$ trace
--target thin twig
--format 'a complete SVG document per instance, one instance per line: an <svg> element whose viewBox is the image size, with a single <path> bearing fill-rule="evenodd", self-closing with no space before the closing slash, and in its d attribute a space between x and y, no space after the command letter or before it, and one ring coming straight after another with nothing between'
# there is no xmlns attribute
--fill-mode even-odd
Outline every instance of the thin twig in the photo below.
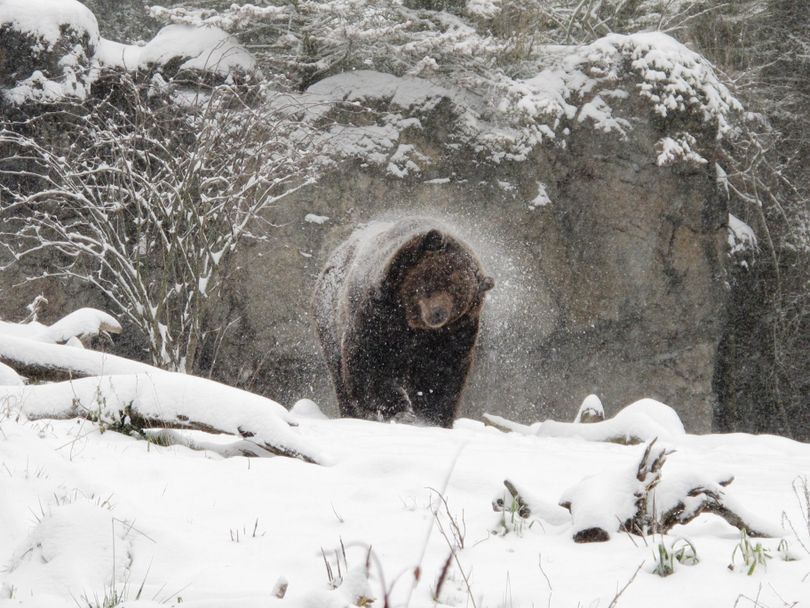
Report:
<svg viewBox="0 0 810 608"><path fill-rule="evenodd" d="M634 580L643 566L645 562L641 562L633 574L627 582L616 594L607 608L614 608L618 605L618 601L621 596Z"/></svg>

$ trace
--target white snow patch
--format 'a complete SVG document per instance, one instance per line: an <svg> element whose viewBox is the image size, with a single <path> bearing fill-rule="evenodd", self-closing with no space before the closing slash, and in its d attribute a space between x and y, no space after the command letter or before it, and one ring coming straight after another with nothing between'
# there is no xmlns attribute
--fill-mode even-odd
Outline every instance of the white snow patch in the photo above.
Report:
<svg viewBox="0 0 810 608"><path fill-rule="evenodd" d="M755 232L749 225L730 213L728 214L728 243L731 254L735 254L749 251L756 250L757 246L757 240Z"/></svg>
<svg viewBox="0 0 810 608"><path fill-rule="evenodd" d="M308 93L330 99L352 102L367 102L384 99L393 105L405 109L418 108L422 111L430 111L442 98L450 96L450 91L427 80L411 76L399 77L389 74L368 70L350 71L326 78L314 84L307 89Z"/></svg>
<svg viewBox="0 0 810 608"><path fill-rule="evenodd" d="M160 30L156 36L142 49L140 57L141 65L157 64L161 65L171 59L178 57L188 57L179 69L194 69L222 75L226 75L235 69L250 71L255 67L255 59L230 35L217 27L205 27L201 28L182 25L168 25Z"/></svg>
<svg viewBox="0 0 810 608"><path fill-rule="evenodd" d="M537 181L537 194L533 200L528 203L529 209L533 210L540 207L550 204L552 202L547 192L546 186L544 183Z"/></svg>
<svg viewBox="0 0 810 608"><path fill-rule="evenodd" d="M309 213L304 216L304 221L310 223L318 224L320 225L326 223L330 219L328 216L313 214L314 213Z"/></svg>
<svg viewBox="0 0 810 608"><path fill-rule="evenodd" d="M320 409L314 401L305 398L297 401L290 410L290 414L296 417L310 418L315 419L327 419L327 417Z"/></svg>
<svg viewBox="0 0 810 608"><path fill-rule="evenodd" d="M488 18L492 17L500 11L502 2L499 0L467 0L465 9L469 13L481 17Z"/></svg>
<svg viewBox="0 0 810 608"><path fill-rule="evenodd" d="M141 55L143 47L135 45L121 43L101 38L99 41L94 58L101 66L110 67L119 67L129 71L133 71L141 68Z"/></svg>
<svg viewBox="0 0 810 608"><path fill-rule="evenodd" d="M1 362L0 363L0 386L20 386L24 385L23 379L19 376L15 370Z"/></svg>
<svg viewBox="0 0 810 608"><path fill-rule="evenodd" d="M688 161L694 162L700 164L706 164L708 161L695 151L693 147L696 145L696 140L691 134L685 133L679 133L675 138L667 136L661 139L656 143L657 161L657 166L670 166L679 162Z"/></svg>
<svg viewBox="0 0 810 608"><path fill-rule="evenodd" d="M135 534L127 522L114 519L112 512L79 495L73 503L54 507L40 517L27 536L11 553L2 587L8 592L13 589L15 597L30 598L50 595L79 598L86 596L91 599L95 592L123 584L132 561L131 536ZM107 497L98 497L99 503Z"/></svg>

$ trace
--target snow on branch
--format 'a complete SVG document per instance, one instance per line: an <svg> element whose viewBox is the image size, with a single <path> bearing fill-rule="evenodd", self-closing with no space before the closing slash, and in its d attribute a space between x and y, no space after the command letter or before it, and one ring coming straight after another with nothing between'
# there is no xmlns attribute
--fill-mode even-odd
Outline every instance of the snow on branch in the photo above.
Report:
<svg viewBox="0 0 810 608"><path fill-rule="evenodd" d="M714 513L739 529L745 529L750 536L766 537L778 536L779 532L774 526L752 514L728 493L726 488L735 479L728 475L720 476L698 471L688 471L664 476L662 470L672 451L656 444L656 440L651 440L645 447L639 462L631 467L617 471L608 471L585 478L562 494L560 505L570 511L573 523L573 537L576 542L602 542L610 539L611 534L619 531L643 536L649 534L667 534L675 524L686 524L703 513Z"/></svg>

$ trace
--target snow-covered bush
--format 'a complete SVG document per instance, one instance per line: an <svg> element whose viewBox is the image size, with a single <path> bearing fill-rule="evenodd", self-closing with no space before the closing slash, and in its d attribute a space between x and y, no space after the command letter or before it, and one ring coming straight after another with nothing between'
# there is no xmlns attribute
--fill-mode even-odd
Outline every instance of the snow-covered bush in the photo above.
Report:
<svg viewBox="0 0 810 608"><path fill-rule="evenodd" d="M246 41L256 42L260 61L283 72L301 88L332 74L353 69L372 69L398 75L428 72L463 78L470 85L476 85L476 77L497 78L500 70L512 76L519 76L523 62L530 64L545 53L544 44L588 43L609 33L647 30L674 31L690 22L700 12L701 4L698 0L644 0L640 2L617 0L523 0L373 0L366 2L343 0L284 2L280 0L258 3L208 3L205 8L191 0L167 7L152 6L152 14L165 22L221 27Z"/></svg>
<svg viewBox="0 0 810 608"><path fill-rule="evenodd" d="M63 105L22 125L7 119L0 126L0 145L5 149L0 164L0 194L7 203L2 211L2 242L16 260L45 253L54 254L58 262L43 268L42 275L75 279L92 284L108 298L110 305L145 337L153 364L176 370L193 370L204 331L204 320L216 296L224 261L260 221L262 213L306 182L313 149L307 126L298 119L302 108L257 86L249 88L220 85L206 91L180 92L162 88L162 80L141 86L131 79L115 73L110 97L84 106ZM67 135L58 146L49 145L37 134L47 134L56 120L62 125Z"/></svg>

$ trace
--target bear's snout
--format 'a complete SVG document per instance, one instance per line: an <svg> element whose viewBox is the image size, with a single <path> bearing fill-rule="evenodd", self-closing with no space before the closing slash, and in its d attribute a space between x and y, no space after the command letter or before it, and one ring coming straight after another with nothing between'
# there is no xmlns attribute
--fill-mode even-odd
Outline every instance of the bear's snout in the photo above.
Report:
<svg viewBox="0 0 810 608"><path fill-rule="evenodd" d="M425 326L434 329L442 328L450 319L452 308L452 299L446 294L440 294L440 295L428 298L424 298L419 301L420 315Z"/></svg>

